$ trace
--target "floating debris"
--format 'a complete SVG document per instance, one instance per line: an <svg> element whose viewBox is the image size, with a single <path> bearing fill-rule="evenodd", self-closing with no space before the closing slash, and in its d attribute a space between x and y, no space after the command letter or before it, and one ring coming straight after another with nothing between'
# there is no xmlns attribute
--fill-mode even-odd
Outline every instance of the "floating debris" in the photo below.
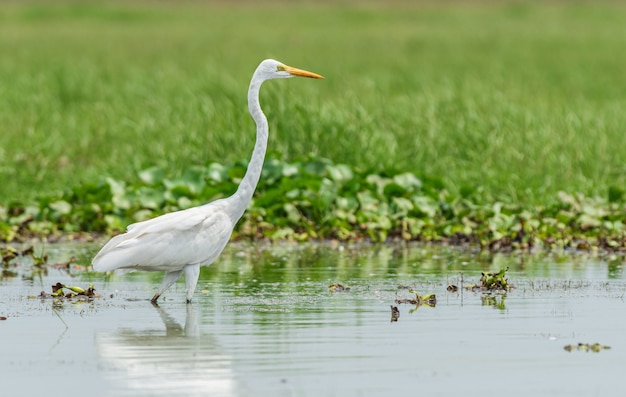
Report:
<svg viewBox="0 0 626 397"><path fill-rule="evenodd" d="M391 322L397 322L399 318L400 314L400 312L397 306L390 305L391 311Z"/></svg>
<svg viewBox="0 0 626 397"><path fill-rule="evenodd" d="M606 350L611 349L611 347L597 343L590 344L586 343L579 343L576 345L566 345L563 349L569 352L576 351L593 352L599 352L602 350Z"/></svg>
<svg viewBox="0 0 626 397"><path fill-rule="evenodd" d="M7 320L7 317L5 316L0 316L0 321Z"/></svg>
<svg viewBox="0 0 626 397"><path fill-rule="evenodd" d="M64 297L68 299L75 298L91 298L98 297L95 293L95 289L92 283L87 289L77 286L67 286L59 282L52 286L52 292L53 293L49 294L43 291L37 296L31 296L28 298L33 298L38 297L43 299L52 298L60 298ZM67 292L64 290L70 290Z"/></svg>
<svg viewBox="0 0 626 397"><path fill-rule="evenodd" d="M449 285L448 284L447 291L450 292L456 292L458 291L458 287L455 285L451 285L453 284Z"/></svg>
<svg viewBox="0 0 626 397"><path fill-rule="evenodd" d="M511 285L505 277L508 267L502 269L497 273L483 272L480 279L480 284L476 285L474 284L465 286L466 289L476 291L500 291L505 292L515 287Z"/></svg>
<svg viewBox="0 0 626 397"><path fill-rule="evenodd" d="M350 291L351 287L342 285L343 284L337 283L335 284L333 284L329 285L329 288L330 292L343 292Z"/></svg>

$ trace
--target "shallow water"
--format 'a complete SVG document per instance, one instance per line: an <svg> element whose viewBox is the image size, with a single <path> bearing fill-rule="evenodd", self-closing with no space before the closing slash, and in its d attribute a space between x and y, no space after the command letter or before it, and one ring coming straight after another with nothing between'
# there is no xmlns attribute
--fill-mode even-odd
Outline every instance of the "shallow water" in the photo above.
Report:
<svg viewBox="0 0 626 397"><path fill-rule="evenodd" d="M625 276L623 258L581 254L492 255L453 248L416 246L257 245L239 243L229 246L217 265L203 269L193 305L184 305L184 284L182 280L168 291L158 309L148 302L163 275L156 273L131 273L109 276L74 268L69 273L52 267L39 272L26 258L19 258L0 281L0 322L0 388L2 395L85 394L91 396L341 396L482 394L588 396L622 395L622 376L626 363ZM508 279L517 287L505 296L486 296L468 291L447 293L446 286L477 283L482 271L494 271L509 266ZM57 282L85 287L93 282L100 297L88 302L31 298ZM87 264L99 245L64 244L46 246L50 264L76 255L79 264ZM438 295L436 307L395 304L395 298L409 298L413 295L400 286ZM612 348L596 353L564 350L564 345L599 342ZM337 282L351 287L350 291L330 293L328 286ZM398 322L391 322L391 304L401 310Z"/></svg>

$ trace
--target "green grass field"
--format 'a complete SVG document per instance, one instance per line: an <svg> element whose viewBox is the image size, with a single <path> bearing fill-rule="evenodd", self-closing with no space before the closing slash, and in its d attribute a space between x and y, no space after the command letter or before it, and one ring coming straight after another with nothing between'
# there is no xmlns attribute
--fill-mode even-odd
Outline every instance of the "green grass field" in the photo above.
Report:
<svg viewBox="0 0 626 397"><path fill-rule="evenodd" d="M360 5L356 1L338 5L284 4L258 5L138 3L76 4L18 3L2 4L0 15L0 204L59 192L86 181L111 177L132 182L140 170L155 165L167 168L174 175L193 164L226 163L248 158L254 142L254 126L246 111L246 90L252 72L260 60L269 57L325 75L324 81L299 80L269 82L262 93L262 103L270 121L270 156L288 160L312 154L350 165L380 171L390 169L415 172L418 176L440 179L450 191L479 187L487 193L514 202L543 203L552 201L559 190L605 197L610 186L626 186L626 7L616 4L492 4L488 3Z"/></svg>

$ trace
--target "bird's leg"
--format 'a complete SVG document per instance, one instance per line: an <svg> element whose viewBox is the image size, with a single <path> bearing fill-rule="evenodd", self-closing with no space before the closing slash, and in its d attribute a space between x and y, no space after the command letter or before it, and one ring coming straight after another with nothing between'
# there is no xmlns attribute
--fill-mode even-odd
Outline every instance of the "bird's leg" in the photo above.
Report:
<svg viewBox="0 0 626 397"><path fill-rule="evenodd" d="M182 273L184 271L182 270L178 270L166 273L162 283L157 291L151 300L152 303L156 303L158 299L171 285L175 283Z"/></svg>
<svg viewBox="0 0 626 397"><path fill-rule="evenodd" d="M199 276L200 271L200 267L199 263L194 265L187 265L183 268L185 276L186 288L186 300L188 304L191 303L191 300L195 291Z"/></svg>

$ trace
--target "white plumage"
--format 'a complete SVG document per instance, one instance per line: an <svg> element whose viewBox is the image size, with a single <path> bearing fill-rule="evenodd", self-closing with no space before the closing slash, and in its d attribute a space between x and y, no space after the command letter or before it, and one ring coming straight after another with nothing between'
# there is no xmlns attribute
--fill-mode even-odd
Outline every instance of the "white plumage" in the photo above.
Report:
<svg viewBox="0 0 626 397"><path fill-rule="evenodd" d="M248 104L250 113L257 126L257 135L253 154L246 173L237 191L230 197L196 207L167 214L145 221L129 225L125 233L114 237L104 245L91 262L95 271L111 271L117 269L128 269L166 272L164 280L152 299L153 304L184 272L186 283L186 299L190 304L199 276L200 266L209 265L215 261L228 242L235 225L242 215L251 199L259 179L267 146L268 132L268 125L259 103L259 90L262 83L270 79L298 76L322 79L320 75L287 66L275 60L266 60L261 63L253 74L248 93Z"/></svg>

